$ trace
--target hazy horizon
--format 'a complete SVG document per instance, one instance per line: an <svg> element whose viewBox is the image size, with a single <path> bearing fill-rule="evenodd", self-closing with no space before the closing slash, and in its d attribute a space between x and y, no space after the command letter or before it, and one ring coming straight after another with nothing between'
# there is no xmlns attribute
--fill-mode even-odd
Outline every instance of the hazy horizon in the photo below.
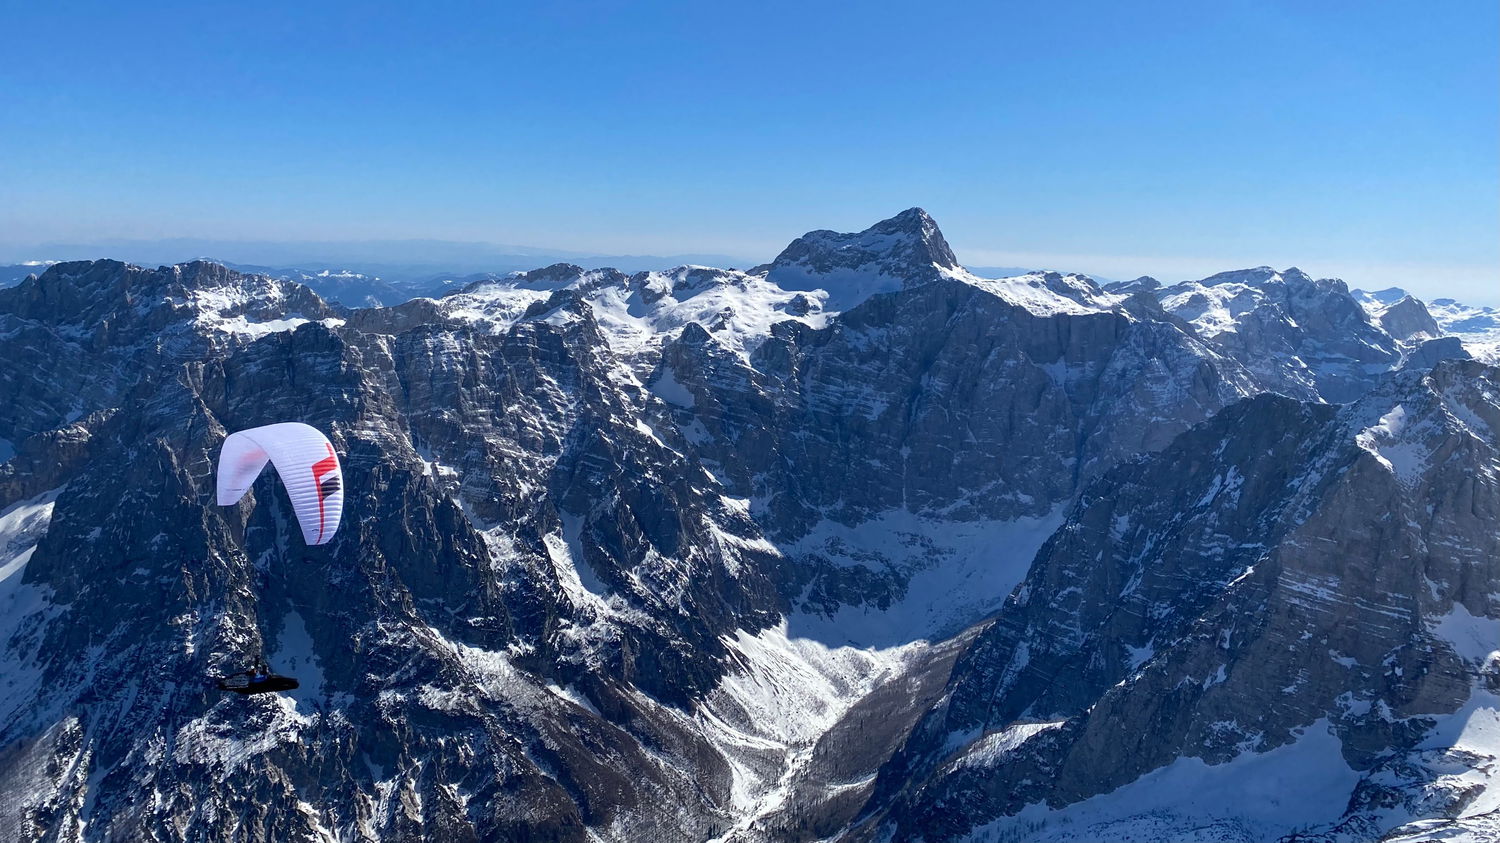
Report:
<svg viewBox="0 0 1500 843"><path fill-rule="evenodd" d="M448 273L457 275L534 269L555 262L579 263L588 267L611 266L627 271L662 269L685 263L744 268L769 262L792 238L774 250L760 256L692 253L620 254L516 244L431 239L238 241L203 238L167 238L159 240L104 240L89 244L46 244L16 247L0 244L0 263L17 264L63 260L114 259L146 265L170 264L205 258L245 266L312 269L337 268L400 277ZM951 243L961 262L968 267L1049 270L1083 273L1103 280L1127 280L1147 274L1167 284L1204 278L1220 272L1262 266L1284 269L1295 266L1315 277L1341 278L1352 289L1379 290L1397 286L1423 299L1452 298L1474 305L1500 306L1500 284L1482 276L1475 285L1465 285L1461 271L1450 286L1442 278L1392 277L1367 264L1351 263L1349 273L1317 263L1290 261L1216 261L1212 259L1053 255L1040 253L969 250ZM391 253L396 248L410 249L404 253Z"/></svg>

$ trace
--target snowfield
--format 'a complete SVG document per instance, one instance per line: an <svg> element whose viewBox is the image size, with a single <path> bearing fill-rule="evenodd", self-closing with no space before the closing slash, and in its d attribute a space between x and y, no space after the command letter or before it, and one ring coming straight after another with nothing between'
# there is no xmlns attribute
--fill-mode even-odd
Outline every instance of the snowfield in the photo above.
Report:
<svg viewBox="0 0 1500 843"><path fill-rule="evenodd" d="M1034 803L1018 813L973 830L971 839L1044 843L1138 843L1149 840L1192 840L1201 843L1264 843L1293 832L1332 823L1343 814L1359 775L1342 759L1341 744L1324 720L1307 727L1293 743L1262 753L1247 752L1224 764L1210 765L1197 758L1183 757L1114 791L1057 809Z"/></svg>

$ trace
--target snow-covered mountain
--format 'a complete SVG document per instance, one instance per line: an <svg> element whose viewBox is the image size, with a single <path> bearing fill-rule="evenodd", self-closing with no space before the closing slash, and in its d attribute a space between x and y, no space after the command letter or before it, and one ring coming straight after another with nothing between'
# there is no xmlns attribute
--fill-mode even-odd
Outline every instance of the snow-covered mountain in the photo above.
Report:
<svg viewBox="0 0 1500 843"><path fill-rule="evenodd" d="M1199 281L1191 281L1153 291L1167 310L1192 324L1200 336L1214 342L1255 371L1267 385L1290 395L1334 401L1350 401L1402 360L1397 339L1371 321L1339 280L1315 280L1294 267L1279 273L1266 266L1252 269L1221 273Z"/></svg>
<svg viewBox="0 0 1500 843"><path fill-rule="evenodd" d="M151 270L111 261L62 263L0 294L0 837L27 840L366 840L1275 839L1359 840L1426 829L1481 835L1494 826L1499 608L1495 602L1500 375L1398 300L1373 315L1339 282L1258 268L1171 287L1044 272L986 279L962 267L928 214L914 208L859 233L809 232L769 264L744 271L693 266L630 273L565 264L473 278L438 295L380 307L336 307L301 283L201 262ZM236 508L213 506L213 459L227 431L294 418L326 430L343 456L347 509L336 541L316 549L288 539L288 505L269 476ZM225 699L206 679L261 652L303 682L288 696Z"/></svg>
<svg viewBox="0 0 1500 843"><path fill-rule="evenodd" d="M1372 318L1384 322L1387 318L1410 319L1404 313L1414 313L1420 308L1422 314L1417 315L1424 327L1430 322L1438 331L1437 335L1459 338L1473 356L1492 363L1500 362L1500 312L1494 308L1470 306L1448 298L1438 298L1424 304L1400 288L1393 288L1373 292L1357 290L1353 293Z"/></svg>

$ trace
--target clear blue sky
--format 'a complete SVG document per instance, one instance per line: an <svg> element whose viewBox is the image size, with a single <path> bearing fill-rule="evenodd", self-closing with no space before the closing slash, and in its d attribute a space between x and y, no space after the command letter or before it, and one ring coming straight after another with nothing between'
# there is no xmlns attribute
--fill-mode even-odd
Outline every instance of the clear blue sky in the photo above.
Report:
<svg viewBox="0 0 1500 843"><path fill-rule="evenodd" d="M966 263L1045 265L1119 277L1149 272L1170 280L1248 264L1292 265L1361 283L1500 300L1500 5L1491 0L1445 0L1431 4L1306 0L1184 2L794 3L547 2L543 3L83 3L0 0L0 244L185 236L257 239L442 238L618 253L717 252L763 260L807 228L857 229L914 204L931 210Z"/></svg>

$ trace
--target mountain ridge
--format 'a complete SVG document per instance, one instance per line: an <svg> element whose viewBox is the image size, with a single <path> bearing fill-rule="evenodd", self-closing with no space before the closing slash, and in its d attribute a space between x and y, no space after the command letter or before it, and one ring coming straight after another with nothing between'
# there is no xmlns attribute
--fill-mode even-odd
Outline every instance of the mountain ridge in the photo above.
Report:
<svg viewBox="0 0 1500 843"><path fill-rule="evenodd" d="M380 839L392 837L725 840L961 838L974 829L1126 828L1160 836L1207 819L1225 839L1291 831L1263 814L1196 814L1174 803L1152 821L1094 801L1197 763L1228 776L1235 758L1274 764L1287 746L1322 758L1308 782L1351 799L1341 815L1298 814L1321 835L1393 834L1427 818L1480 829L1497 748L1465 737L1458 717L1487 722L1493 658L1473 636L1500 613L1474 586L1494 564L1496 369L1465 357L1463 339L1397 337L1340 283L1267 268L1195 286L1100 285L1086 276L1039 272L988 280L963 269L928 214L916 208L857 233L809 232L766 267L625 272L558 263L387 307L337 308L303 285L199 262L151 270L116 262L62 263L0 295L0 438L16 446L0 466L0 705L0 821L23 839ZM226 431L294 417L326 430L343 456L348 510L336 544L315 550L284 542L289 517L273 478L263 478L238 508L211 506L212 453ZM289 698L223 701L203 680L257 650L298 668L305 686ZM1151 743L1159 698L1175 705L1170 739ZM1383 506L1409 512L1417 527L1381 518ZM1264 702L1281 678L1302 691ZM1009 672L1024 641L1035 666Z"/></svg>

